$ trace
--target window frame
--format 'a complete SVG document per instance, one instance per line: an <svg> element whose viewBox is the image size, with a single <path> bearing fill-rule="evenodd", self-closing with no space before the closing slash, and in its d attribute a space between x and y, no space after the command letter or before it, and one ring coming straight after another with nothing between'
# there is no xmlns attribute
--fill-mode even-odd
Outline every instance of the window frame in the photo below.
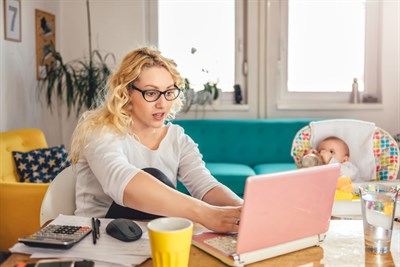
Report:
<svg viewBox="0 0 400 267"><path fill-rule="evenodd" d="M236 0L235 4L235 65L234 78L235 84L240 84L242 96L243 99L240 105L247 105L248 101L248 94L247 90L248 82L247 78L248 76L248 70L247 49L248 45L247 34L247 22L248 0ZM153 46L158 47L158 1L146 1L144 13L146 14L146 30L145 28L146 36L146 40ZM229 106L234 104L234 93L233 91L223 91L218 101L212 104L215 106Z"/></svg>
<svg viewBox="0 0 400 267"><path fill-rule="evenodd" d="M285 109L288 105L302 103L308 105L316 105L332 103L350 103L351 92L289 92L287 87L288 63L288 7L289 1L279 1L278 5L270 5L269 13L274 12L280 14L269 19L268 30L273 35L278 36L276 45L279 52L276 63L269 61L270 71L269 76L275 75L276 81L278 108ZM379 70L380 66L380 51L381 17L381 1L366 0L366 16L365 51L364 82L365 89L363 95L367 94L378 98L378 103L381 103L382 99L380 76ZM351 90L352 81L349 81L349 90Z"/></svg>

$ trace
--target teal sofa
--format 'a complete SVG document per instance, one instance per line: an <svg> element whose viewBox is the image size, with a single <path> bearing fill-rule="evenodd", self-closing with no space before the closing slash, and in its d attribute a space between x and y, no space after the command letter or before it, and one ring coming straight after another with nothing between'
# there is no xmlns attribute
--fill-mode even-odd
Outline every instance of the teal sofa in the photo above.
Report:
<svg viewBox="0 0 400 267"><path fill-rule="evenodd" d="M199 149L202 154L207 167L213 176L228 187L239 196L243 196L245 181L248 176L259 174L263 174L295 169L297 168L290 154L292 143L296 133L303 127L310 123L313 119L267 119L263 120L176 120L172 122L183 127L186 133L199 145ZM182 184L178 183L178 188L181 192L188 193L186 189Z"/></svg>

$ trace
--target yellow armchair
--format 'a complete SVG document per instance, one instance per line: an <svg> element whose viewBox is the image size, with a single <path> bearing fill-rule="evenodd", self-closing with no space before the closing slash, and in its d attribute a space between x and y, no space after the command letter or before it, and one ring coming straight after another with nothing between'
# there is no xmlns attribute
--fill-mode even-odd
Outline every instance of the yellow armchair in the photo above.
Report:
<svg viewBox="0 0 400 267"><path fill-rule="evenodd" d="M0 251L7 251L11 246L17 242L18 237L29 234L31 234L40 228L40 209L42 201L49 184L21 183L17 174L14 160L12 155L12 151L16 151L27 152L35 149L48 147L44 134L41 130L32 128L15 130L0 133Z"/></svg>

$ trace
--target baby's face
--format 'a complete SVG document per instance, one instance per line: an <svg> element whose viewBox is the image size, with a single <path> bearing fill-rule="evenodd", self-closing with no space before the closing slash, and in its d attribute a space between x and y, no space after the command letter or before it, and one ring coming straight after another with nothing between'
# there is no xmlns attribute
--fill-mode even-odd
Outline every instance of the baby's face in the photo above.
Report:
<svg viewBox="0 0 400 267"><path fill-rule="evenodd" d="M325 160L324 153L325 155L329 154L338 161L342 163L347 161L348 159L346 145L342 142L338 140L328 140L321 142L318 148L318 151ZM327 163L329 162L324 162Z"/></svg>

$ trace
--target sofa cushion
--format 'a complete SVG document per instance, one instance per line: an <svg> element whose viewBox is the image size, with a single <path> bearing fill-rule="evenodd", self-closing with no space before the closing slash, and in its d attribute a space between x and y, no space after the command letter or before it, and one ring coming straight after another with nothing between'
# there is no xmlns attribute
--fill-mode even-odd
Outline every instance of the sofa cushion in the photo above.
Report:
<svg viewBox="0 0 400 267"><path fill-rule="evenodd" d="M40 129L32 128L25 128L3 132L0 133L0 182L16 183L20 180L15 167L15 161L12 155L11 151L18 151L27 152L35 149L44 148L48 147L45 137L44 133ZM2 242L0 240L0 248Z"/></svg>
<svg viewBox="0 0 400 267"><path fill-rule="evenodd" d="M256 174L265 174L284 171L291 170L293 170L297 168L295 163L265 163L263 164L259 164L253 167L254 170Z"/></svg>
<svg viewBox="0 0 400 267"><path fill-rule="evenodd" d="M245 182L248 176L255 175L254 170L250 166L242 164L234 163L206 163L206 167L210 170L211 174L220 182L225 185L229 188L234 192L240 196L242 196L244 191Z"/></svg>
<svg viewBox="0 0 400 267"><path fill-rule="evenodd" d="M254 170L249 166L243 164L229 163L206 163L206 166L214 177L220 182L225 185L238 195L243 197L243 194L245 183L247 177L255 174ZM177 189L181 192L189 194L185 187L178 181L177 185Z"/></svg>
<svg viewBox="0 0 400 267"><path fill-rule="evenodd" d="M256 120L242 120L176 120L173 122L184 128L185 132L199 145L199 149L203 156L203 160L207 163L212 162L225 162L243 164L251 166L264 163L292 163L293 159L290 154L292 142L298 130L310 123L313 119L278 119Z"/></svg>
<svg viewBox="0 0 400 267"><path fill-rule="evenodd" d="M49 148L38 149L27 152L14 151L12 152L15 163L16 169L21 182L47 183L52 181L56 176L56 175L71 164L67 160L68 154L63 145Z"/></svg>

